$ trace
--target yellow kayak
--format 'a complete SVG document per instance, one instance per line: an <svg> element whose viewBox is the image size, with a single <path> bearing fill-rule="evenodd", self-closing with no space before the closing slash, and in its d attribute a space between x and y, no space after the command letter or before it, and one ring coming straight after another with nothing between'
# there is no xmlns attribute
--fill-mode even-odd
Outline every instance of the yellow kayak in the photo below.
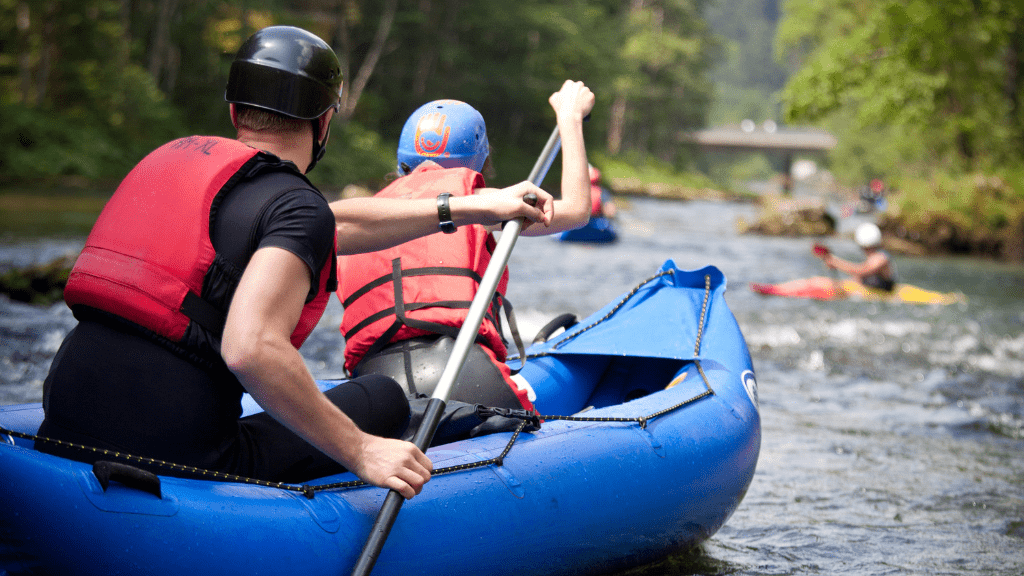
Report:
<svg viewBox="0 0 1024 576"><path fill-rule="evenodd" d="M867 300L883 300L922 304L932 304L947 305L966 301L966 297L960 293L945 293L929 290L908 284L898 283L892 292L887 292L879 289L869 288L852 280L842 280L842 290L848 294L847 298Z"/></svg>

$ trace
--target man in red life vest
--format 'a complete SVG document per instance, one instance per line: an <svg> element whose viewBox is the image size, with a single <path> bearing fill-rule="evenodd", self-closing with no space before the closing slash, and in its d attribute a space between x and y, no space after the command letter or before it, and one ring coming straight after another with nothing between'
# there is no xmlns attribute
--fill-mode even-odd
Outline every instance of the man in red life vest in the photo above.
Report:
<svg viewBox="0 0 1024 576"><path fill-rule="evenodd" d="M617 211L617 207L609 192L600 184L601 176L599 169L590 164L589 169L591 201L591 218L600 217L611 219L615 218Z"/></svg>
<svg viewBox="0 0 1024 576"><path fill-rule="evenodd" d="M411 394L431 394L439 379L495 245L490 228L476 225L458 225L442 214L442 234L421 238L383 251L339 257L339 297L345 309L341 329L346 339L346 368L354 375L381 374L394 378ZM440 213L446 214L447 204L487 195L494 190L485 188L481 172L490 154L483 117L472 106L456 100L438 100L421 106L405 123L398 147L398 173L402 176L375 197L436 199ZM594 95L582 82L567 81L551 98L561 136L563 165L560 200L556 200L550 227L526 227L524 235L551 234L580 227L587 222L591 207L588 168L582 130L583 119L593 107ZM504 408L533 409L528 390L521 389L511 380L499 318L508 277L506 270L451 396L452 400Z"/></svg>
<svg viewBox="0 0 1024 576"><path fill-rule="evenodd" d="M44 386L45 417L36 444L38 449L85 461L109 457L50 442L47 438L200 468L273 481L300 482L347 468L366 481L413 497L430 478L431 461L413 445L397 439L409 420L408 404L398 384L384 377L368 376L321 394L297 349L318 322L337 280L335 249L380 248L436 231L434 202L406 202L387 219L388 235L380 235L381 215L392 208L381 203L339 207L344 225L337 235L334 209L304 176L322 156L342 88L341 69L335 53L319 37L299 28L276 26L263 29L244 42L233 62L225 94L238 139L194 136L173 141L152 152L130 172L101 213L70 276L64 297L79 321L57 352ZM521 217L547 223L552 199L534 186L496 193L494 200L460 208L460 219L486 223ZM248 391L266 412L240 419L242 391ZM521 201L527 191L541 195L536 208Z"/></svg>

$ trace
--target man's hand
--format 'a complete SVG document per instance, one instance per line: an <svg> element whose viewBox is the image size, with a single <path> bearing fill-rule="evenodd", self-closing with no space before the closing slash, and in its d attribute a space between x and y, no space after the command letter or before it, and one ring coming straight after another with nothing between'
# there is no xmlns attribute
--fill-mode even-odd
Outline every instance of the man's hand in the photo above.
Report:
<svg viewBox="0 0 1024 576"><path fill-rule="evenodd" d="M580 122L590 113L595 103L595 97L591 90L582 82L566 80L560 90L549 97L549 103L555 111L558 118Z"/></svg>
<svg viewBox="0 0 1024 576"><path fill-rule="evenodd" d="M487 226L494 225L516 218L527 218L526 226L535 223L541 223L548 227L553 216L553 197L547 192L528 181L524 181L503 189L487 188L480 189L477 195L451 199L453 203L457 201L469 203L475 202L482 205L477 207L481 214L474 222ZM530 193L536 194L537 200L534 206L526 203L525 196Z"/></svg>
<svg viewBox="0 0 1024 576"><path fill-rule="evenodd" d="M353 464L350 470L363 480L376 486L394 490L400 493L404 498L409 499L420 493L424 485L431 477L432 463L427 456L413 444L408 442L364 434L363 444L358 462Z"/></svg>

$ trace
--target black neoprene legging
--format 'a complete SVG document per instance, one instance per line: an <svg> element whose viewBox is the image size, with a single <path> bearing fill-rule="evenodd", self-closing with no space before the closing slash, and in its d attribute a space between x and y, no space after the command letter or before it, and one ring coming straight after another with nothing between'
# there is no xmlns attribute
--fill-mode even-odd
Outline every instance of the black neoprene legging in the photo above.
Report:
<svg viewBox="0 0 1024 576"><path fill-rule="evenodd" d="M82 321L68 336L54 360L44 387L45 418L38 435L78 444L269 481L302 482L342 471L342 467L265 413L240 418L241 386L226 370L217 375L186 360L159 344L128 330L94 321ZM409 421L409 405L402 389L390 378L372 375L354 379L329 390L326 395L364 431L380 436L399 437ZM113 458L93 452L36 441L39 450L86 462ZM158 466L142 466L161 474L183 475Z"/></svg>

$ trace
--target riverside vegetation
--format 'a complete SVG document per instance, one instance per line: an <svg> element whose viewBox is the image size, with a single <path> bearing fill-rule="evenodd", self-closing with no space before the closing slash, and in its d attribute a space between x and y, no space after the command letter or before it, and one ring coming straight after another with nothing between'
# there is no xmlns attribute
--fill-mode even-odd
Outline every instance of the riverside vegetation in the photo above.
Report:
<svg viewBox="0 0 1024 576"><path fill-rule="evenodd" d="M877 217L884 232L886 247L895 252L914 255L962 254L1012 262L1024 262L1024 192L1000 178L976 176L914 183L889 195L889 208ZM72 203L42 193L21 192L17 194L0 193L0 219L8 233L18 230L20 236L85 236L103 205L105 196L79 194ZM616 194L643 196L680 201L695 200L752 201L752 195L723 190L699 175L660 175L612 166L609 181L614 183ZM794 236L826 236L836 233L836 221L822 203L807 197L795 199L773 196L761 197L763 213L755 223L738 222L742 233ZM21 267L0 266L0 292L13 300L46 306L60 300L74 257L62 256L50 262Z"/></svg>

